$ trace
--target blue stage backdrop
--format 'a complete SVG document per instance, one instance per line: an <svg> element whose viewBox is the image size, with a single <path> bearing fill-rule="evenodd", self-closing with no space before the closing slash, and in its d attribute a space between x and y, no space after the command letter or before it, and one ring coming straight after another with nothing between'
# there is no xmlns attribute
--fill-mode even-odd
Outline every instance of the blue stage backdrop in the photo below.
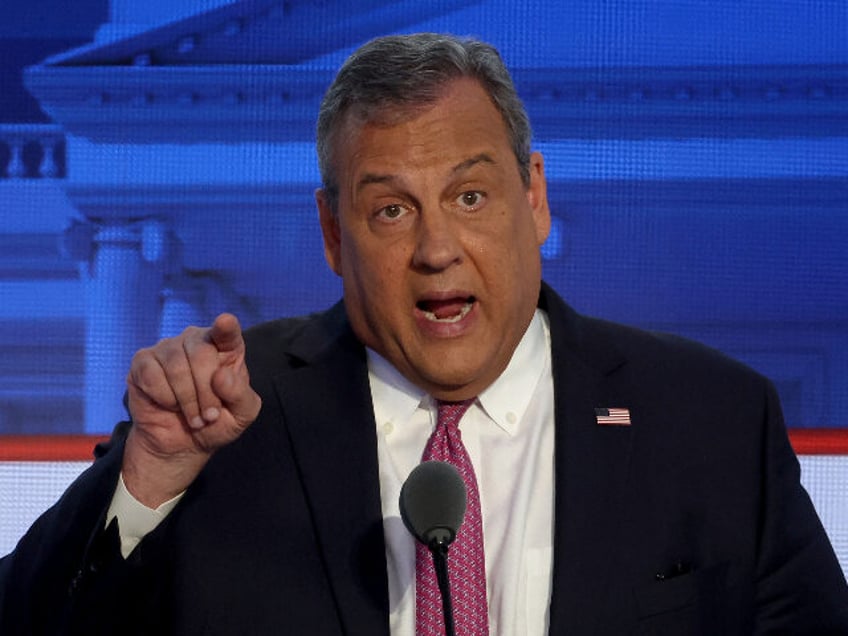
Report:
<svg viewBox="0 0 848 636"><path fill-rule="evenodd" d="M544 250L545 277L577 310L646 328L675 332L722 349L771 377L779 388L790 427L848 427L848 37L848 2L800 0L769 1L523 0L361 2L136 0L39 1L0 4L0 434L103 433L122 417L123 382L132 352L191 323L205 324L223 309L237 313L245 324L324 308L339 297L340 284L325 266L312 193L319 182L313 145L317 103L339 64L357 44L383 33L430 30L482 37L501 49L530 112L537 147L545 156L555 228Z"/></svg>

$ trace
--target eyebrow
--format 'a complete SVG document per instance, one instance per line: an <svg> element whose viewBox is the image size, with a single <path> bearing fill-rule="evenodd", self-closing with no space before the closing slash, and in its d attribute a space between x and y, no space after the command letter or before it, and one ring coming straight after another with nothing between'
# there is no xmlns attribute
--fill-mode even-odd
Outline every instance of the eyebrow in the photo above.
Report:
<svg viewBox="0 0 848 636"><path fill-rule="evenodd" d="M496 161L487 153L481 153L461 162L452 168L451 172L454 174L468 169L480 163L484 163L492 165L496 165Z"/></svg>
<svg viewBox="0 0 848 636"><path fill-rule="evenodd" d="M393 175L386 174L384 175L372 173L365 173L357 183L356 190L358 192L368 185L375 184L388 183L394 181L397 177Z"/></svg>
<svg viewBox="0 0 848 636"><path fill-rule="evenodd" d="M466 170L480 163L495 165L496 161L487 153L480 153L455 165L450 169L453 175ZM368 185L375 184L391 183L397 179L397 175L388 174L366 173L358 181L356 187L357 192Z"/></svg>

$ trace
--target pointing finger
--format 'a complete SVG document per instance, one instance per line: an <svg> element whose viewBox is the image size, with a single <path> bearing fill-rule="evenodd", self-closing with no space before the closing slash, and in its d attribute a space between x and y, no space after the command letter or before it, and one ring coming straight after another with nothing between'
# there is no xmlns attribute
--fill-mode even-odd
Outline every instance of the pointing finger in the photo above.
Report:
<svg viewBox="0 0 848 636"><path fill-rule="evenodd" d="M233 314L227 313L223 313L218 316L213 323L209 331L209 336L210 340L215 346L220 353L242 353L244 349L244 342L242 336L242 330L239 321Z"/></svg>

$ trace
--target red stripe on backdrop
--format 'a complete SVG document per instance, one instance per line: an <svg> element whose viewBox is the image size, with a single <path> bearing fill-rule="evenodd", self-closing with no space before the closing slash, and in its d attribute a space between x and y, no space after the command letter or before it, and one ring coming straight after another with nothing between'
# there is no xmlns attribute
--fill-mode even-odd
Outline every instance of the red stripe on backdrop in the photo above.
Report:
<svg viewBox="0 0 848 636"><path fill-rule="evenodd" d="M108 436L66 435L1 435L0 440L0 461L89 461L93 459L93 449L96 444L108 439ZM798 455L848 455L848 429L791 429L789 433L793 447Z"/></svg>
<svg viewBox="0 0 848 636"><path fill-rule="evenodd" d="M789 433L793 448L798 455L848 455L848 428L840 429L791 429Z"/></svg>
<svg viewBox="0 0 848 636"><path fill-rule="evenodd" d="M93 461L93 447L98 443L108 440L107 436L69 435L1 435L0 440L0 461Z"/></svg>

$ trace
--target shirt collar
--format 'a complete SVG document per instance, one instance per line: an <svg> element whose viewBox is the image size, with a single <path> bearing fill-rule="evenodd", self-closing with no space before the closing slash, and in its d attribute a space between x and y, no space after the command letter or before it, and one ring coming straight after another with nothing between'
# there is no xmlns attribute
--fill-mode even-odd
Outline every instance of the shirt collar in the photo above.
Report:
<svg viewBox="0 0 848 636"><path fill-rule="evenodd" d="M425 392L407 379L389 362L379 354L367 347L367 355L370 384L375 415L377 422L391 421L398 422L409 421L416 409L427 404L429 397Z"/></svg>
<svg viewBox="0 0 848 636"><path fill-rule="evenodd" d="M479 402L491 419L508 434L513 435L522 419L543 373L550 373L550 339L547 315L542 310L537 309L532 320L514 353L506 369L492 384L479 395Z"/></svg>
<svg viewBox="0 0 848 636"><path fill-rule="evenodd" d="M506 369L493 383L478 396L480 405L491 419L508 434L514 434L526 411L542 373L550 373L550 338L547 314L538 308L518 345ZM403 376L382 356L369 348L367 352L369 375L373 402L377 421L407 421L418 408L431 408L433 401L426 393Z"/></svg>

